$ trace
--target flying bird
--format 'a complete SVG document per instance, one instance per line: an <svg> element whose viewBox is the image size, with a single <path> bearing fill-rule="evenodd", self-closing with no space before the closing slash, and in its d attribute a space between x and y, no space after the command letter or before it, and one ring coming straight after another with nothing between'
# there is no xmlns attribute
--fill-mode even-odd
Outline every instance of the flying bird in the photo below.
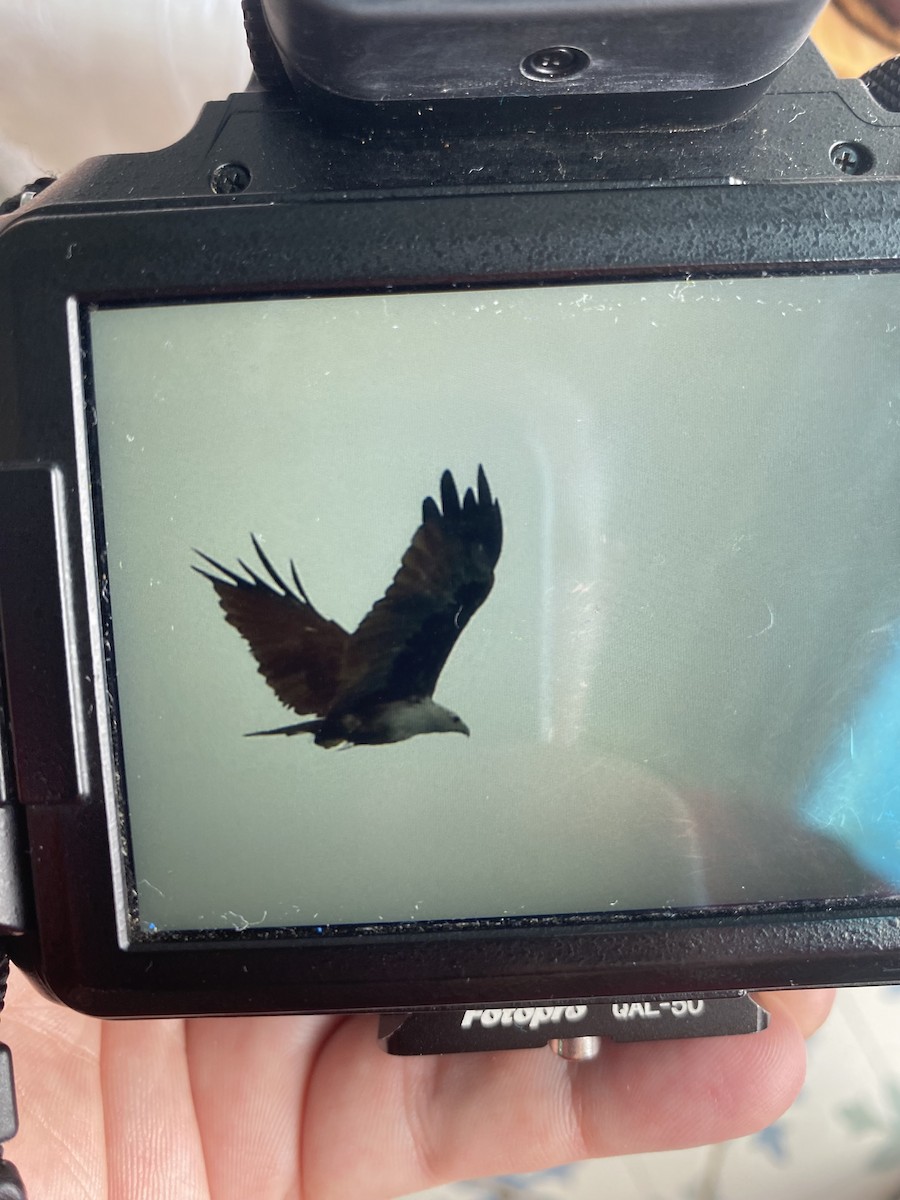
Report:
<svg viewBox="0 0 900 1200"><path fill-rule="evenodd" d="M279 574L253 534L251 539L268 580L238 559L244 575L232 571L201 551L196 551L215 574L195 564L194 569L212 583L227 620L247 642L262 675L284 705L308 720L258 733L264 735L311 733L317 746L386 744L433 732L470 732L459 716L432 700L438 678L461 632L490 593L502 544L502 524L499 503L493 499L483 468L478 467L477 496L470 487L461 502L451 471L445 470L440 481L440 507L430 495L422 504L422 520L388 589L351 634L321 614L311 602L292 561L289 565L293 587Z"/></svg>

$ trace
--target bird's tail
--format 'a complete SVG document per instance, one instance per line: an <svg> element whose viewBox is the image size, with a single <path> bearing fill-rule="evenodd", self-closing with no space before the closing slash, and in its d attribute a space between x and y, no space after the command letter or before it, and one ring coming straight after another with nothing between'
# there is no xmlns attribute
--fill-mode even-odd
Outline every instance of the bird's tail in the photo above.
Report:
<svg viewBox="0 0 900 1200"><path fill-rule="evenodd" d="M293 736L303 733L310 733L317 737L323 726L324 722L320 719L316 719L305 722L266 730L249 732L243 736L249 737L272 736L280 735Z"/></svg>

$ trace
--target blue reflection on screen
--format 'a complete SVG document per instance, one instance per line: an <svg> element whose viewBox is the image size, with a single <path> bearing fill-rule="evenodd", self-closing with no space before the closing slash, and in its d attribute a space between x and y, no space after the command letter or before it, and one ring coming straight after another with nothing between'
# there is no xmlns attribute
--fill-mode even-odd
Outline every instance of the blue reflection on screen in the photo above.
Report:
<svg viewBox="0 0 900 1200"><path fill-rule="evenodd" d="M896 630L886 663L877 675L870 691L857 703L852 720L846 723L825 767L801 807L801 816L810 826L842 842L862 864L877 873L885 882L900 888L900 630Z"/></svg>

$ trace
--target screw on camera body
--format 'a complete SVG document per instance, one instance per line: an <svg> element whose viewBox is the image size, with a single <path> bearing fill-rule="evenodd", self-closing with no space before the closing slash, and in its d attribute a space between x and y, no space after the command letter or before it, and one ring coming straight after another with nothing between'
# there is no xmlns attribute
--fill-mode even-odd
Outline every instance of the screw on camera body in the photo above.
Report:
<svg viewBox="0 0 900 1200"><path fill-rule="evenodd" d="M874 156L863 144L854 142L837 142L830 148L830 158L833 165L844 174L851 175L860 175L869 171L874 164Z"/></svg>
<svg viewBox="0 0 900 1200"><path fill-rule="evenodd" d="M209 181L212 192L217 195L224 195L237 193L243 191L249 186L252 177L250 171L244 164L231 162L219 165L211 172Z"/></svg>
<svg viewBox="0 0 900 1200"><path fill-rule="evenodd" d="M584 70L590 63L589 57L584 51L571 47L558 46L542 49L530 54L523 59L520 65L520 70L527 78L538 81L551 81L571 76Z"/></svg>

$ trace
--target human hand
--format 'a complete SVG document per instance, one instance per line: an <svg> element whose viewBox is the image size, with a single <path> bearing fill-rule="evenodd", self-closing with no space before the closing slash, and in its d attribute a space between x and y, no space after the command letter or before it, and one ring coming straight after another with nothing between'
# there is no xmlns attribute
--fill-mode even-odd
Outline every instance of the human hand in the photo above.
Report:
<svg viewBox="0 0 900 1200"><path fill-rule="evenodd" d="M578 1159L704 1144L740 1136L769 1124L792 1102L804 1078L804 1039L823 1022L832 1003L832 992L771 993L761 998L772 1015L769 1029L757 1035L624 1045L604 1043L597 1061L569 1064L546 1049L409 1059L386 1056L376 1043L377 1017L263 1017L103 1022L77 1014L42 998L22 975L13 970L0 1035L13 1049L22 1130L7 1150L23 1176L31 1200L359 1200L384 1200L451 1180L489 1174L531 1171Z"/></svg>

